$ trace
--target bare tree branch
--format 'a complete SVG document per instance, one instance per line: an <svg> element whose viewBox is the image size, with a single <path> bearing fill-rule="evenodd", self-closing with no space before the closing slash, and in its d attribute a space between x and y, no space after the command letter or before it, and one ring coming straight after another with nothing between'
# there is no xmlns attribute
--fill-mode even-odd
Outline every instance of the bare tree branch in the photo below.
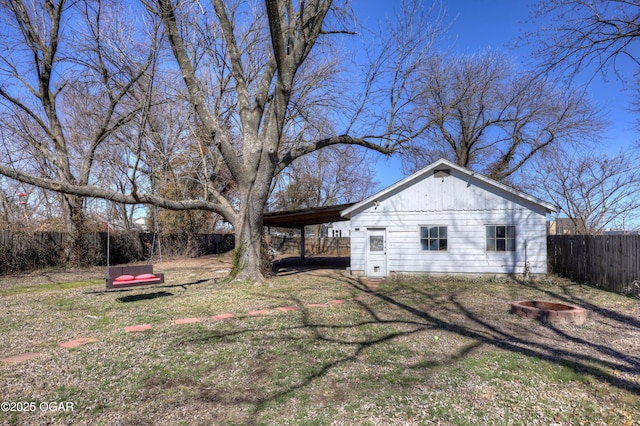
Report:
<svg viewBox="0 0 640 426"><path fill-rule="evenodd" d="M640 187L640 173L637 168L637 159L634 153L628 152L610 158L605 155L597 154L570 157L566 155L558 155L547 159L543 162L538 162L536 181L541 182L546 196L562 209L562 213L573 223L573 232L580 234L599 234L612 227L623 227L625 219L631 219L634 214L637 218L640 207L640 200L636 195Z"/></svg>
<svg viewBox="0 0 640 426"><path fill-rule="evenodd" d="M611 66L616 74L621 75L625 65L618 66L618 60L626 58L637 67L640 63L637 49L640 33L640 4L634 1L622 0L546 0L541 2L535 18L538 23L536 32L527 35L535 49L534 55L540 58L544 58L543 67L547 70L559 68L568 71L573 75L586 69L605 73Z"/></svg>
<svg viewBox="0 0 640 426"><path fill-rule="evenodd" d="M424 64L413 84L416 114L423 115L427 133L403 148L405 164L411 170L416 170L442 156L465 167L473 168L499 181L506 180L537 156L553 148L592 139L603 126L603 120L584 92L557 83L545 77L515 72L511 63L505 58L490 51L479 55L450 57L442 56Z"/></svg>
<svg viewBox="0 0 640 426"><path fill-rule="evenodd" d="M92 185L81 185L64 182L52 179L38 177L31 174L24 173L5 165L0 164L0 174L15 180L49 190L82 197L87 197L100 198L124 204L149 204L172 210L205 210L215 212L227 217L233 217L233 212L228 210L228 208L213 202L195 199L175 200L151 194L139 194L135 196L131 194L123 194L122 192Z"/></svg>

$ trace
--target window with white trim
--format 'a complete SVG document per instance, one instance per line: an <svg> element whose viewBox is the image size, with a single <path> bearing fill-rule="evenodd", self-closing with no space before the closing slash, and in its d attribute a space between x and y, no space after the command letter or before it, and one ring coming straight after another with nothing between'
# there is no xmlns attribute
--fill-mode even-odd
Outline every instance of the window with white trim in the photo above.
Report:
<svg viewBox="0 0 640 426"><path fill-rule="evenodd" d="M448 241L447 226L420 226L420 242L421 250L426 251L447 251Z"/></svg>
<svg viewBox="0 0 640 426"><path fill-rule="evenodd" d="M507 225L486 225L486 251L491 252L496 252L515 251L516 226Z"/></svg>

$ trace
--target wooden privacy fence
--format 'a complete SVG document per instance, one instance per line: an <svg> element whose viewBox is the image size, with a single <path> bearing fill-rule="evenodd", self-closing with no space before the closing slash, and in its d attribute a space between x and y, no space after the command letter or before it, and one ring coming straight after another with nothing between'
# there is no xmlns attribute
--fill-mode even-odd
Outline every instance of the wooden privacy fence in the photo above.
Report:
<svg viewBox="0 0 640 426"><path fill-rule="evenodd" d="M188 256L193 257L208 254L223 253L233 249L234 239L233 234L163 234L160 239L152 233L144 233L124 231L110 232L110 264L116 264L147 260L153 255L160 255L160 248L164 256ZM65 265L68 260L65 253L70 237L64 232L14 232L0 229L0 273L29 270L45 267ZM88 232L83 235L83 262L87 265L104 265L106 261L107 232Z"/></svg>
<svg viewBox="0 0 640 426"><path fill-rule="evenodd" d="M342 256L346 257L350 256L350 237L325 237L321 238L305 238L305 254L311 256L321 254L336 256ZM268 242L270 247L282 254L288 254L299 255L300 243L300 236L269 236Z"/></svg>
<svg viewBox="0 0 640 426"><path fill-rule="evenodd" d="M576 279L589 282L597 286L613 292L640 295L637 281L640 280L640 235L556 235L548 237L548 249L549 267L553 272Z"/></svg>

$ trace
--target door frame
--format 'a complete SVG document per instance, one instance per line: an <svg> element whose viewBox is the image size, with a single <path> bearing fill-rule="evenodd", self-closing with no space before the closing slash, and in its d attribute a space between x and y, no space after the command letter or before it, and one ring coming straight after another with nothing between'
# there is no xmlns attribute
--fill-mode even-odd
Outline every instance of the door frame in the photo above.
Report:
<svg viewBox="0 0 640 426"><path fill-rule="evenodd" d="M373 277L386 277L388 274L388 252L387 229L383 227L374 227L370 228L366 228L366 241L365 254L366 258L365 265L365 270L366 276ZM383 236L383 250L379 255L382 260L383 264L379 265L372 264L380 261L371 259L370 240L370 236L381 235ZM376 267L380 267L378 271L375 271Z"/></svg>

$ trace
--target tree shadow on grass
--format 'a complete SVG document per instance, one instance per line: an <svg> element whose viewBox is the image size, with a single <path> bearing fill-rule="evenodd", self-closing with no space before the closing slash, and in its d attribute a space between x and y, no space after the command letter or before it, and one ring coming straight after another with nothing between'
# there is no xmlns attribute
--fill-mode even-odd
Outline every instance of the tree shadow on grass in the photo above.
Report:
<svg viewBox="0 0 640 426"><path fill-rule="evenodd" d="M321 256L317 257L306 257L304 260L299 257L289 257L280 259L274 262L273 266L273 270L276 275L281 276L295 275L310 271L321 270L345 270L350 264L350 257L326 257Z"/></svg>
<svg viewBox="0 0 640 426"><path fill-rule="evenodd" d="M121 303L128 303L140 301L145 300L152 300L158 298L172 296L175 294L168 292L163 291L157 292L140 294L134 295L125 296L115 299Z"/></svg>
<svg viewBox="0 0 640 426"><path fill-rule="evenodd" d="M584 308L591 312L593 312L617 322L623 323L640 329L640 318L625 315L617 311L605 308L594 304L590 301L578 295L573 289L580 288L584 285L573 282L569 285L562 285L562 293L551 291L540 282L516 280L520 285L540 292L558 300L574 304ZM595 287L586 286L597 291L607 291L598 289Z"/></svg>
<svg viewBox="0 0 640 426"><path fill-rule="evenodd" d="M611 347L576 336L572 336L568 331L560 328L552 323L546 323L538 325L554 333L559 342L571 342L580 346L591 349L591 355L584 352L566 349L561 346L553 347L530 339L522 338L512 333L505 332L468 309L462 304L456 301L453 295L449 301L465 314L466 318L492 333L492 338L484 339L485 343L521 354L551 362L562 361L563 365L573 365L576 371L589 374L596 378L607 381L611 384L630 390L640 395L640 385L635 383L617 378L606 370L610 369L632 373L640 373L640 358L628 355ZM457 331L479 340L480 336L472 334L468 330L458 329ZM597 358L596 353L603 356ZM535 321L529 319L525 321Z"/></svg>
<svg viewBox="0 0 640 426"><path fill-rule="evenodd" d="M622 350L614 348L609 344L590 340L596 337L603 337L597 333L580 335L581 327L572 325L565 327L551 323L545 324L529 319L516 319L515 324L522 323L524 333L517 333L518 327L513 327L513 321L508 328L499 322L488 320L472 310L466 304L458 301L455 293L448 296L448 305L454 308L442 308L465 316L467 322L463 324L441 319L390 296L382 294L376 296L438 327L485 344L531 357L564 365L572 365L575 371L588 374L598 380L603 380L612 385L640 395L640 384L615 376L610 370L640 375L640 357L628 354ZM591 303L567 290L570 286L563 286L563 294L553 292L538 282L514 280L512 284L536 290L556 300L578 305L611 321L616 328L623 328L637 332L640 339L640 323L637 319ZM557 344L551 346L548 342L542 342L522 337L528 335L542 335L541 330L548 330L553 334ZM576 349L572 350L565 347L570 342ZM588 321L594 321L592 316ZM427 293L422 297L429 297Z"/></svg>
<svg viewBox="0 0 640 426"><path fill-rule="evenodd" d="M481 348L493 348L558 365L630 393L640 396L640 384L615 372L637 375L640 371L640 358L600 342L576 326L555 326L517 317L485 315L472 301L460 299L454 290L435 295L416 284L395 284L387 289L383 283L377 292L371 291L363 281L344 277L335 284L352 290L348 309L356 309L353 317L338 317L335 321L316 315L314 309L346 309L339 306L323 308L307 308L302 299L285 295L272 297L275 307L283 303L300 307L298 311L282 315L296 315L295 325L270 327L268 318L263 326L248 327L244 324L238 328L230 325L225 329L209 329L196 336L185 337L183 343L207 345L249 344L252 350L252 358L244 360L246 370L241 373L251 378L251 382L221 385L194 381L200 401L216 404L251 407L251 419L242 419L249 424L258 423L260 414L271 406L293 397L301 390L314 388L314 384L345 366L362 365L375 371L368 376L375 383L377 365L368 358L370 348L385 353L387 345L413 336L418 339L433 338L432 333L444 333L458 337L458 347L446 349L446 353L434 355L427 354L417 361L412 358L412 368L428 370L444 365L453 365L472 356ZM603 315L622 326L635 326L634 319L592 304ZM288 364L292 375L280 384L273 384L273 377L283 373L276 371L284 364ZM580 304L580 298L574 295L557 295L543 288L538 290L551 296L556 296L569 303ZM530 287L536 284L513 281L509 285ZM369 294L367 298L357 299L364 293Z"/></svg>
<svg viewBox="0 0 640 426"><path fill-rule="evenodd" d="M134 286L125 288L121 288L97 290L85 291L84 294L103 295L109 293L123 293L136 292L143 291L151 289L169 289L177 287L180 287L185 290L192 285L196 285L214 281L210 279L199 279L193 281L181 283L173 284L156 284L144 286Z"/></svg>

